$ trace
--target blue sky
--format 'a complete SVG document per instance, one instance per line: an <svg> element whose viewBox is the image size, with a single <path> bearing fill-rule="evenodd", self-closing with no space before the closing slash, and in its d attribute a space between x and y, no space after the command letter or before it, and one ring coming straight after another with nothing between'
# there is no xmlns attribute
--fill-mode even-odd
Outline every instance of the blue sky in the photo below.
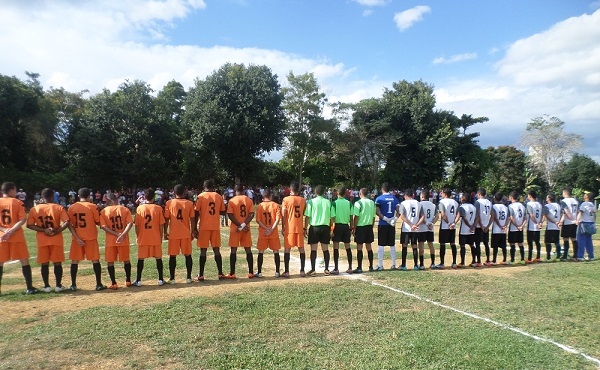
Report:
<svg viewBox="0 0 600 370"><path fill-rule="evenodd" d="M126 79L142 79L158 90L173 78L189 88L196 77L203 78L226 62L265 64L279 75L281 83L285 85L285 76L291 69L296 73L313 72L331 101L354 102L381 94L384 88L399 80L421 80L435 85L438 108L490 118L489 122L474 127L481 132L480 145L515 145L530 118L547 114L565 120L567 131L580 133L586 137L583 152L600 160L600 33L600 1L561 0L493 1L321 0L306 1L292 0L107 0L103 1L41 0L36 2L8 0L0 2L0 49L5 51L0 59L0 73L25 78L24 70L40 73L43 84L75 91L86 89L95 94L105 87L114 90Z"/></svg>

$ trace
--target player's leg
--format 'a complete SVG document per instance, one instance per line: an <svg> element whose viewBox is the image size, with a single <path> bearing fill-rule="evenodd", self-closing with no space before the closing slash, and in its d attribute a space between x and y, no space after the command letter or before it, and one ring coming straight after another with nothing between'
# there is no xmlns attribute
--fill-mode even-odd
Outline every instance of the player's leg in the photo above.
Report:
<svg viewBox="0 0 600 370"><path fill-rule="evenodd" d="M169 284L175 284L175 274L177 263L176 258L178 257L175 255L169 255Z"/></svg>
<svg viewBox="0 0 600 370"><path fill-rule="evenodd" d="M253 260L253 256L252 252L251 247L244 247L246 254L246 259L248 266L248 278L252 278L254 277Z"/></svg>
<svg viewBox="0 0 600 370"><path fill-rule="evenodd" d="M291 248L284 248L284 271L283 276L285 277L289 277L289 271L290 267L289 267L291 256ZM288 236L286 235L285 234L284 239ZM283 242L286 243L288 242Z"/></svg>
<svg viewBox="0 0 600 370"><path fill-rule="evenodd" d="M119 287L118 286L116 280L116 278L114 262L107 262L107 268L109 275L110 281L111 279L111 284L108 289L115 290Z"/></svg>
<svg viewBox="0 0 600 370"><path fill-rule="evenodd" d="M528 254L526 262L528 263L532 263L533 261L533 237L534 239L533 231L527 230L526 240L528 248Z"/></svg>
<svg viewBox="0 0 600 370"><path fill-rule="evenodd" d="M41 275L43 283L44 284L43 291L48 293L52 290L49 283L49 261L45 263L41 264Z"/></svg>
<svg viewBox="0 0 600 370"><path fill-rule="evenodd" d="M269 241L268 248L269 248L273 251L274 257L275 268L276 272L275 273L275 277L277 277L281 276L280 273L280 253L279 253L281 246L280 247L280 242L278 238L277 239L273 238L274 239L269 239Z"/></svg>
<svg viewBox="0 0 600 370"><path fill-rule="evenodd" d="M501 264L506 265L507 263L507 251L506 234L500 234L500 247L502 251L503 256L503 260Z"/></svg>
<svg viewBox="0 0 600 370"><path fill-rule="evenodd" d="M173 239L169 238L168 243L168 250L167 252L169 256L169 284L175 284L175 273L177 265L177 256L180 252L182 246L181 243L181 239Z"/></svg>
<svg viewBox="0 0 600 370"><path fill-rule="evenodd" d="M436 256L435 252L434 243L433 244L434 237L433 232L426 232L425 239L426 243L427 242L430 254L431 264L430 268L435 269L437 269L437 265L435 263Z"/></svg>
<svg viewBox="0 0 600 370"><path fill-rule="evenodd" d="M457 267L465 267L466 248L465 246L466 240L465 242L466 237L465 235L461 235L459 236L459 240L460 256L461 260L460 264L457 265Z"/></svg>
<svg viewBox="0 0 600 370"><path fill-rule="evenodd" d="M363 243L357 243L357 267L354 271L353 269L353 273L362 273L363 250Z"/></svg>
<svg viewBox="0 0 600 370"><path fill-rule="evenodd" d="M131 284L134 286L138 286L138 287L142 285L141 281L142 277L142 273L144 268L144 258L138 258L136 276L136 280Z"/></svg>
<svg viewBox="0 0 600 370"><path fill-rule="evenodd" d="M334 269L331 273L335 274L339 273L339 242L333 242L333 253L334 265Z"/></svg>
<svg viewBox="0 0 600 370"><path fill-rule="evenodd" d="M237 248L239 245L239 236L240 232L236 230L234 231L230 231L229 241L230 253L230 257L229 262L230 266L229 273L225 277L229 279L232 279L236 277L235 273L236 273Z"/></svg>
<svg viewBox="0 0 600 370"><path fill-rule="evenodd" d="M575 225L572 225L575 227L571 228L575 230L575 231L571 233L571 235L570 239L573 246L573 259L575 260L577 257L579 249L579 244L576 238L576 229Z"/></svg>
<svg viewBox="0 0 600 370"><path fill-rule="evenodd" d="M154 257L156 262L156 266L158 275L158 285L161 286L166 284L166 281L164 279L164 270L162 256L162 247L160 244L158 245L153 246L153 253L152 257Z"/></svg>
<svg viewBox="0 0 600 370"><path fill-rule="evenodd" d="M535 262L540 262L541 260L541 246L540 242L541 232L539 231L535 231L533 234L533 238L534 246L535 244L537 250L536 253L536 258L532 261Z"/></svg>
<svg viewBox="0 0 600 370"><path fill-rule="evenodd" d="M486 265L488 265L490 261L490 254L489 235L489 231L483 234L483 243L485 248L486 258ZM479 255L481 255L481 249L479 252Z"/></svg>
<svg viewBox="0 0 600 370"><path fill-rule="evenodd" d="M106 289L107 287L102 283L101 274L101 265L99 259L97 259L92 261L93 265L93 268L96 280L96 289L97 291Z"/></svg>
<svg viewBox="0 0 600 370"><path fill-rule="evenodd" d="M318 243L310 243L310 241L309 240L310 249L311 247L310 260L311 268L307 273L308 276L316 276L316 269L315 271L316 265L317 251L318 247Z"/></svg>
<svg viewBox="0 0 600 370"><path fill-rule="evenodd" d="M563 246L564 246L562 255L561 256L561 261L567 261L568 257L569 248L570 246L569 242L569 238L565 237L563 237Z"/></svg>
<svg viewBox="0 0 600 370"><path fill-rule="evenodd" d="M199 271L198 275L194 278L194 281L199 282L204 281L204 271L207 259L207 248L202 248L202 246L200 250L199 263Z"/></svg>
<svg viewBox="0 0 600 370"><path fill-rule="evenodd" d="M417 246L418 244L419 258L419 267L422 271L423 270L425 269L424 262L424 242L419 242L418 240ZM417 237L418 239L418 235L417 233Z"/></svg>
<svg viewBox="0 0 600 370"><path fill-rule="evenodd" d="M79 260L72 260L71 263L70 267L71 285L69 288L72 291L76 291L77 289L76 278L77 280L78 266Z"/></svg>
<svg viewBox="0 0 600 370"><path fill-rule="evenodd" d="M419 261L420 263L420 256L421 256L418 251L417 245L418 245L417 241L417 237L416 233L412 232L409 233L411 242L411 247L413 252L414 270L418 270L420 266Z"/></svg>
<svg viewBox="0 0 600 370"><path fill-rule="evenodd" d="M321 242L321 247L323 254L325 268L324 273L325 275L329 275L330 274L329 267L330 259L329 244L328 244Z"/></svg>
<svg viewBox="0 0 600 370"><path fill-rule="evenodd" d="M37 288L33 287L32 278L32 273L31 266L28 259L21 259L20 261L22 268L22 273L24 277L27 289L27 294L32 294L37 293ZM2 273L0 270L0 282L1 280ZM63 256L64 258L64 253ZM0 269L1 271L1 266Z"/></svg>
<svg viewBox="0 0 600 370"><path fill-rule="evenodd" d="M346 272L350 274L353 272L352 266L353 258L352 252L349 241L348 243L344 243L347 256L348 268L348 269Z"/></svg>
<svg viewBox="0 0 600 370"><path fill-rule="evenodd" d="M255 276L253 277L257 277L261 278L262 276L262 268L264 257L264 250L260 250L258 251L257 260L257 273L253 275Z"/></svg>
<svg viewBox="0 0 600 370"><path fill-rule="evenodd" d="M300 262L300 276L303 277L306 275L305 272L306 257L305 248L303 247L298 247Z"/></svg>

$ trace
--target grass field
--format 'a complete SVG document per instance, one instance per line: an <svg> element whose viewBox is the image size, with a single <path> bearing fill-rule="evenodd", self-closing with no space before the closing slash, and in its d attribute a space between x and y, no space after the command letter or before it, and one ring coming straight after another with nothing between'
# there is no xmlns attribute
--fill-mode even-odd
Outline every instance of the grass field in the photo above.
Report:
<svg viewBox="0 0 600 370"><path fill-rule="evenodd" d="M415 272L389 271L352 276L301 278L297 276L298 266L292 266L292 279L273 279L272 253L265 254L265 278L217 281L214 261L209 251L206 276L209 280L203 283L156 286L155 262L148 260L144 272L145 287L96 292L91 263L82 263L78 285L83 290L73 293L55 293L26 296L19 264L6 265L0 300L0 331L0 368L157 368L212 368L263 369L348 368L363 369L412 367L416 368L589 369L598 368L600 364L554 345L432 303L432 301L473 314L576 349L596 359L600 358L600 288L600 262L540 264L514 267ZM246 264L243 253L238 251L238 276L245 276ZM185 276L184 260L178 258L177 280L183 283ZM35 256L34 232L26 231L31 254ZM228 270L229 248L223 248L224 271ZM117 277L122 286L124 281L121 265L117 263ZM40 286L39 268L34 266L34 281ZM340 252L341 269L345 270L345 251ZM194 275L197 271L197 250L194 254ZM227 242L227 229L222 228L223 242ZM108 283L108 275L103 262L103 277ZM68 261L64 282L69 284ZM409 253L408 266L412 266L412 258Z"/></svg>

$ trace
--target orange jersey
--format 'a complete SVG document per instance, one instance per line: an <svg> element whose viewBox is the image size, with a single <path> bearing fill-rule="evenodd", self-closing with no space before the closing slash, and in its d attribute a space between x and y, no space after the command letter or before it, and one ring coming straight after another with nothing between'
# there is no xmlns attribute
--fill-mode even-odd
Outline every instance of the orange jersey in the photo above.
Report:
<svg viewBox="0 0 600 370"><path fill-rule="evenodd" d="M107 227L118 233L122 233L127 226L129 224L133 222L131 213L129 209L120 205L113 205L105 208L101 211L100 220L100 225L103 227ZM116 236L107 232L105 244L107 246L128 246L130 243L128 234L126 235L123 241L118 245Z"/></svg>
<svg viewBox="0 0 600 370"><path fill-rule="evenodd" d="M26 219L25 207L22 201L15 198L5 197L0 198L0 226L6 228L10 228L20 221ZM20 242L25 243L24 231L20 228L10 237L9 242L13 243L16 242ZM0 238L5 232L0 231Z"/></svg>
<svg viewBox="0 0 600 370"><path fill-rule="evenodd" d="M149 203L138 206L136 213L135 223L137 234L137 245L154 246L162 244L161 235L161 228L165 221L162 208L158 205Z"/></svg>
<svg viewBox="0 0 600 370"><path fill-rule="evenodd" d="M227 210L227 215L232 214L239 223L244 223L246 219L250 213L254 213L254 206L252 200L248 197L244 195L237 195L230 199L228 203ZM235 231L238 227L232 221L230 224L230 230Z"/></svg>
<svg viewBox="0 0 600 370"><path fill-rule="evenodd" d="M169 239L191 239L190 220L194 218L194 206L192 202L186 199L173 199L166 202L164 217L169 220Z"/></svg>
<svg viewBox="0 0 600 370"><path fill-rule="evenodd" d="M98 231L97 226L100 221L100 216L98 206L90 202L77 202L69 207L68 213L71 224L75 229L78 236L83 240L97 240L98 236Z"/></svg>
<svg viewBox="0 0 600 370"><path fill-rule="evenodd" d="M195 205L195 210L199 212L199 219L200 221L199 230L220 230L220 213L225 211L225 205L221 196L215 192L204 192L199 195Z"/></svg>
<svg viewBox="0 0 600 370"><path fill-rule="evenodd" d="M51 227L56 230L62 225L60 224L69 220L67 213L63 207L57 204L51 203L46 203L44 204L39 204L30 210L27 222L28 225L35 225L42 228L47 228ZM63 246L64 244L62 233L51 236L46 235L44 232L37 232L36 235L37 242L39 247L46 246Z"/></svg>
<svg viewBox="0 0 600 370"><path fill-rule="evenodd" d="M263 201L257 206L256 213L256 220L269 227L273 225L278 218L281 219L281 206L275 202L271 201ZM278 238L278 232L277 228L267 237L264 236L265 229L259 226L259 238Z"/></svg>
<svg viewBox="0 0 600 370"><path fill-rule="evenodd" d="M285 231L287 233L304 233L303 219L302 217L304 214L306 206L306 200L300 196L292 195L284 198L282 204L282 208L286 210L286 219L283 220L286 226Z"/></svg>

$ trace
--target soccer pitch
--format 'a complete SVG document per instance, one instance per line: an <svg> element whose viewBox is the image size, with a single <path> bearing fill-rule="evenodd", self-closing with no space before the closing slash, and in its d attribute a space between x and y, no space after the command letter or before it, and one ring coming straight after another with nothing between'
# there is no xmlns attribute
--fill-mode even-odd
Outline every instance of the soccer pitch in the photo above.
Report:
<svg viewBox="0 0 600 370"><path fill-rule="evenodd" d="M538 264L523 266L435 271L393 271L324 277L320 267L317 278L299 278L297 266L292 263L292 279L273 278L272 252L265 252L264 279L247 279L243 251L238 251L237 281L218 281L215 263L209 250L205 282L186 285L184 259L178 258L177 285L156 286L157 273L152 258L146 262L142 287L96 292L91 263L81 264L78 282L81 291L23 296L24 285L19 263L6 265L0 300L1 317L0 368L195 368L211 369L230 368L286 369L331 368L413 368L592 369L600 367L600 289L600 262ZM36 255L33 231L25 231L32 257ZM122 264L116 263L119 286L125 286ZM222 248L224 271L229 269L229 248ZM34 264L34 285L41 286L39 267ZM346 257L343 248L340 252L340 270L346 270ZM198 252L195 248L193 274L197 274ZM62 284L69 285L67 260ZM227 244L228 228L222 228L223 244ZM107 265L103 262L103 279L108 283ZM66 251L71 237L65 231ZM408 266L412 268L412 257L409 252ZM132 258L138 250L133 246Z"/></svg>

